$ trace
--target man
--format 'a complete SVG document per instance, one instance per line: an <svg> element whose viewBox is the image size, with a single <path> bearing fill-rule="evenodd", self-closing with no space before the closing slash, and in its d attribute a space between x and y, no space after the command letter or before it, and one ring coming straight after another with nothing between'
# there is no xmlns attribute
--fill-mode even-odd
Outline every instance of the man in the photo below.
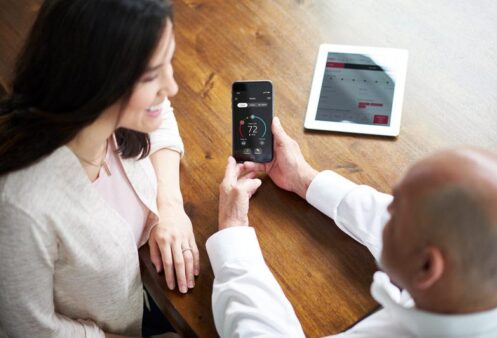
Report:
<svg viewBox="0 0 497 338"><path fill-rule="evenodd" d="M237 164L230 157L220 189L219 231L208 240L207 248L215 276L212 302L216 327L221 337L244 337L265 336L302 337L304 334L292 307L264 262L254 229L248 226L249 199L262 182L255 177L257 171L266 172L279 187L296 193L335 221L342 230L369 249L377 260L383 272L375 273L371 291L373 296L384 308L337 337L497 337L497 156L479 150L467 149L442 152L416 163L395 188L392 196L378 192L370 187L356 184L331 171L316 172L304 159L296 142L288 137L276 117L273 124L275 159L269 164Z"/></svg>

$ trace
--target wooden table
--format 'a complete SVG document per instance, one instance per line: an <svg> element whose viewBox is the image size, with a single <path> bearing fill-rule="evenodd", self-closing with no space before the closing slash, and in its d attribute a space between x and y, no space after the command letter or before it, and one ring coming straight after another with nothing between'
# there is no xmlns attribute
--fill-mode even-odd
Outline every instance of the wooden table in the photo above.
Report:
<svg viewBox="0 0 497 338"><path fill-rule="evenodd" d="M184 296L167 290L162 276L156 275L148 258L148 248L141 249L143 277L163 311L185 336L216 337L211 310L211 295L213 276L205 249L205 242L217 229L218 188L231 147L230 84L236 79L271 79L274 83L276 112L289 134L297 140L310 163L318 169L332 169L354 181L363 183L387 192L413 162L438 149L463 145L473 145L492 150L497 148L497 6L492 0L474 2L441 0L418 2L407 1L293 0L176 0L175 17L177 49L174 66L181 92L172 100L186 148L186 155L182 161L181 176L185 207L194 225L196 238L201 252L201 274L193 291ZM280 190L267 179L251 202L250 220L257 232L266 261L293 305L307 335L313 337L337 333L347 328L377 306L368 293L375 264L367 251L336 228L332 221L292 194ZM397 139L322 132L304 131L303 123L318 45L323 42L346 44L406 48L410 52L401 133ZM12 64L39 0L0 0L0 79L7 89Z"/></svg>

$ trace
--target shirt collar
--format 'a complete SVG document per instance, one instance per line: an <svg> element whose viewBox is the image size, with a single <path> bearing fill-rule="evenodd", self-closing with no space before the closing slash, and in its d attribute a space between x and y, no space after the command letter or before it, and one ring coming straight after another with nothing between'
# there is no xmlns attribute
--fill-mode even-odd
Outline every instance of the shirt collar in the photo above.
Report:
<svg viewBox="0 0 497 338"><path fill-rule="evenodd" d="M451 315L434 313L421 310L415 308L414 303L407 291L401 291L391 283L389 278L384 272L376 272L371 289L372 296L402 325L417 336L426 337L493 337L497 336L497 308L476 313Z"/></svg>

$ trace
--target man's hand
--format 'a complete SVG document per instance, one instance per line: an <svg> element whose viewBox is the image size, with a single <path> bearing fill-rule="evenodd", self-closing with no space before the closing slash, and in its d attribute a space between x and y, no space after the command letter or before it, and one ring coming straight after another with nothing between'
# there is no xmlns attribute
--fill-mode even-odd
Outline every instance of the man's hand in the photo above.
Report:
<svg viewBox="0 0 497 338"><path fill-rule="evenodd" d="M249 200L261 184L261 180L255 178L256 172L249 170L245 170L243 164L237 164L234 159L230 155L226 169L225 176L220 186L219 211L219 230L234 226L249 226L248 220Z"/></svg>
<svg viewBox="0 0 497 338"><path fill-rule="evenodd" d="M274 144L273 161L264 164L251 162L246 162L243 164L245 171L261 171L267 173L276 185L283 189L296 193L300 196L305 199L306 193L311 181L319 173L307 163L302 154L299 146L295 140L288 136L281 125L279 118L275 117L273 120L272 129L274 140Z"/></svg>
<svg viewBox="0 0 497 338"><path fill-rule="evenodd" d="M158 273L164 269L166 282L169 289L173 290L175 287L175 275L176 277L179 291L185 293L195 285L195 276L199 276L199 252L195 240L191 221L184 211L182 205L175 208L163 209L159 209L160 219L160 223L153 228L151 232L149 242L151 259Z"/></svg>

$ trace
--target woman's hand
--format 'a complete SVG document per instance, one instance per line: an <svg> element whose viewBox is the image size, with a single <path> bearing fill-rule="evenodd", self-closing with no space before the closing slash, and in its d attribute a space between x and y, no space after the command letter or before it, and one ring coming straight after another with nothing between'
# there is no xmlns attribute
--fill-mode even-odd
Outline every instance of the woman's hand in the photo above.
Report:
<svg viewBox="0 0 497 338"><path fill-rule="evenodd" d="M157 151L150 156L157 178L157 203L159 214L159 224L152 229L149 240L151 259L158 273L164 269L166 282L169 289L173 290L177 284L180 292L185 293L195 285L195 278L199 273L199 254L193 232L192 224L183 207L183 200L179 183L180 179L179 170L180 154L176 151L165 148Z"/></svg>
<svg viewBox="0 0 497 338"><path fill-rule="evenodd" d="M164 269L166 282L169 289L174 290L177 281L178 288L180 292L185 293L195 285L195 276L199 276L199 252L195 240L191 221L185 212L181 204L176 207L171 207L159 209L160 222L151 231L149 243L151 259L158 273Z"/></svg>

